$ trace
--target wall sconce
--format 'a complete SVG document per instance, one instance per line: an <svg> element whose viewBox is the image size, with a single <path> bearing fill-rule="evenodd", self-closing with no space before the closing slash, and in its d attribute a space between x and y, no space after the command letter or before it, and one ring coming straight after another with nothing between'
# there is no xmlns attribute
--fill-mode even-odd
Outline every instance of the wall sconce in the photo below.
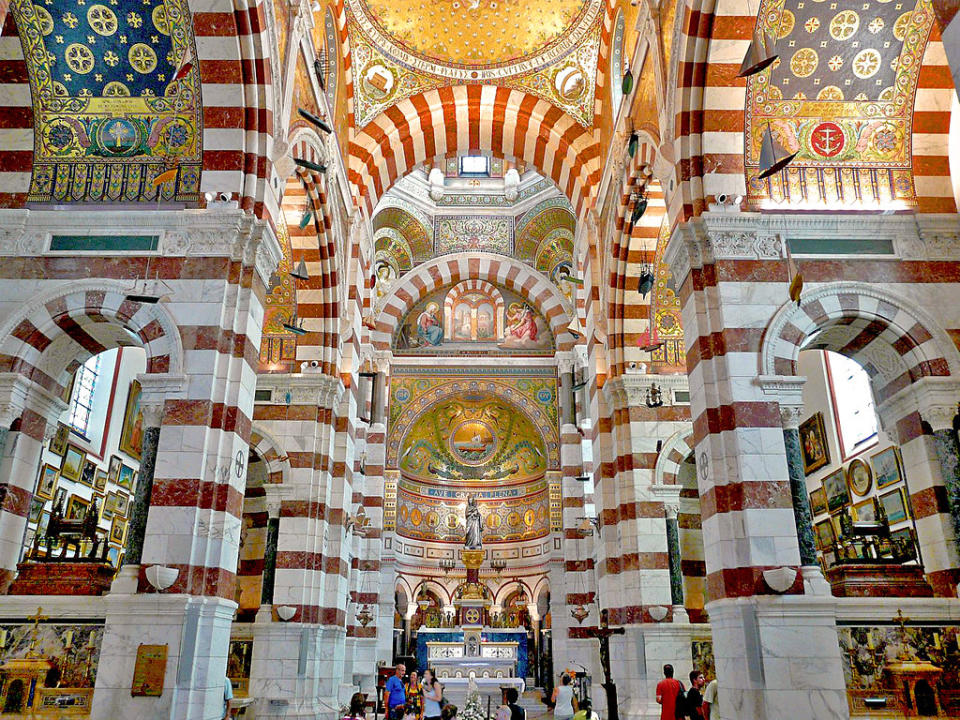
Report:
<svg viewBox="0 0 960 720"><path fill-rule="evenodd" d="M366 515L364 506L360 505L355 515L348 515L344 521L344 525L346 532L350 532L360 537L366 537L372 528L370 525L370 518Z"/></svg>
<svg viewBox="0 0 960 720"><path fill-rule="evenodd" d="M601 523L599 517L588 517L585 516L576 518L581 522L576 529L581 533L582 536L588 536L596 533L598 537L601 537Z"/></svg>
<svg viewBox="0 0 960 720"><path fill-rule="evenodd" d="M179 576L180 569L157 565L152 565L147 567L144 573L149 584L158 592L160 592L172 586Z"/></svg>
<svg viewBox="0 0 960 720"><path fill-rule="evenodd" d="M295 616L297 608L293 606L282 605L275 608L279 619L284 622L290 621Z"/></svg>

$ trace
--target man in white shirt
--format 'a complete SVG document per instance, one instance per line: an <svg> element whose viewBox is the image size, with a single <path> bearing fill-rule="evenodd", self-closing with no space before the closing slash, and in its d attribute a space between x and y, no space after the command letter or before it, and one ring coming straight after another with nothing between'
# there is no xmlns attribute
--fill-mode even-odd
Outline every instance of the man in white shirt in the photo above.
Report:
<svg viewBox="0 0 960 720"><path fill-rule="evenodd" d="M719 720L719 709L717 705L717 679L713 678L707 685L703 695L703 703L708 706L709 711L705 720Z"/></svg>

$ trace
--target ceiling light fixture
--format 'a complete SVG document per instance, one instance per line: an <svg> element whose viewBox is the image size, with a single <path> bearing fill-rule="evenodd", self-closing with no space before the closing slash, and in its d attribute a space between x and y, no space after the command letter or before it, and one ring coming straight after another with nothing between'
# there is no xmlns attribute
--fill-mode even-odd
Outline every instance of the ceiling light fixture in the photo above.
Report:
<svg viewBox="0 0 960 720"><path fill-rule="evenodd" d="M775 40L764 32L761 26L762 21L758 18L752 38L742 63L738 77L745 78L760 73L780 57L775 51Z"/></svg>
<svg viewBox="0 0 960 720"><path fill-rule="evenodd" d="M298 336L302 336L306 334L307 330L303 326L303 322L301 319L298 324L298 319L295 314L289 322L282 323L282 326L285 330Z"/></svg>
<svg viewBox="0 0 960 720"><path fill-rule="evenodd" d="M629 96L634 86L634 80L632 72L630 68L627 69L623 76L621 89L624 96Z"/></svg>
<svg viewBox="0 0 960 720"><path fill-rule="evenodd" d="M311 161L294 157L295 164L305 169L320 173L325 173L327 169L326 165L315 163Z"/></svg>

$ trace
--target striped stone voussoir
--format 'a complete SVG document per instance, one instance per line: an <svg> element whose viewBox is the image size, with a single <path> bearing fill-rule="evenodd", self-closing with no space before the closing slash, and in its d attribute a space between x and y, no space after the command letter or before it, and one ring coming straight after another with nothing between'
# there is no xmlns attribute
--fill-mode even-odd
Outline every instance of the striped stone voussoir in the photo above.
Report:
<svg viewBox="0 0 960 720"><path fill-rule="evenodd" d="M470 85L435 89L400 101L366 125L349 144L349 177L358 198L362 199L371 215L379 200L394 183L417 165L436 157L474 150L489 150L496 156L524 160L555 181L579 215L592 206L594 189L600 178L601 170L600 148L594 131L582 128L568 115L546 101L516 90L501 87Z"/></svg>
<svg viewBox="0 0 960 720"><path fill-rule="evenodd" d="M266 465L267 469L267 482L273 484L281 484L288 480L290 476L291 460L276 438L261 426L254 425L251 432L250 441L250 448L256 452Z"/></svg>

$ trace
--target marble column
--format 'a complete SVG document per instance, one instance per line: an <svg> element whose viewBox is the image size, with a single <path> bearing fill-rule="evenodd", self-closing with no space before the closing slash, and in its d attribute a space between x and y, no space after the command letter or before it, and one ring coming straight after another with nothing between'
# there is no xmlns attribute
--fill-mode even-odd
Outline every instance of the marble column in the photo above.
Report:
<svg viewBox="0 0 960 720"><path fill-rule="evenodd" d="M799 420L801 407L782 405L780 411L789 480L793 504L793 511L797 532L801 566L813 566L818 564L814 539L812 514L806 485L799 434Z"/></svg>
<svg viewBox="0 0 960 720"><path fill-rule="evenodd" d="M678 516L679 512L679 505L669 503L664 506L666 518L666 533L668 549L668 560L669 566L671 603L675 606L683 606L684 602L683 586L681 564L681 552L679 538Z"/></svg>
<svg viewBox="0 0 960 720"><path fill-rule="evenodd" d="M264 557L264 563L262 581L261 606L273 605L274 583L276 567L277 547L279 532L279 507L277 507L277 514L271 514L268 520Z"/></svg>
<svg viewBox="0 0 960 720"><path fill-rule="evenodd" d="M163 400L145 403L141 397L141 408L143 412L144 431L139 476L131 506L124 561L124 566L136 566L132 573L135 578L141 559L151 496L163 411Z"/></svg>

